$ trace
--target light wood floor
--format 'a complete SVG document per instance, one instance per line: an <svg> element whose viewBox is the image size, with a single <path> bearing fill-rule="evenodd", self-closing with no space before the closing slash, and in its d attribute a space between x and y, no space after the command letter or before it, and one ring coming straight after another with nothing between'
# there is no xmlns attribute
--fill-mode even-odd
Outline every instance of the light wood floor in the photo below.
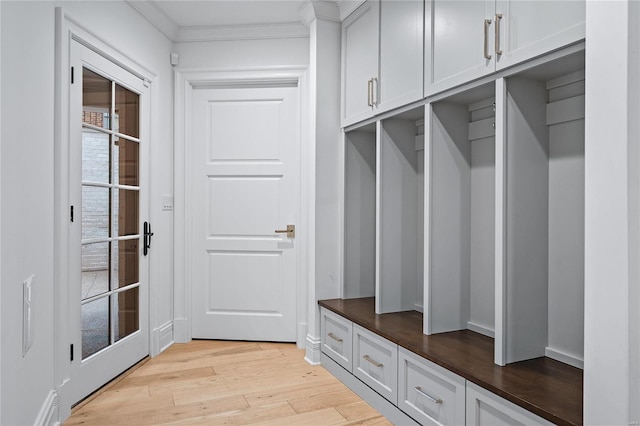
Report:
<svg viewBox="0 0 640 426"><path fill-rule="evenodd" d="M159 356L148 361L131 373L75 409L65 425L87 424L96 425L205 424L307 425L391 425L388 421L335 378L321 366L311 366L303 360L304 352L291 344L215 341L194 341L187 344L176 344Z"/></svg>

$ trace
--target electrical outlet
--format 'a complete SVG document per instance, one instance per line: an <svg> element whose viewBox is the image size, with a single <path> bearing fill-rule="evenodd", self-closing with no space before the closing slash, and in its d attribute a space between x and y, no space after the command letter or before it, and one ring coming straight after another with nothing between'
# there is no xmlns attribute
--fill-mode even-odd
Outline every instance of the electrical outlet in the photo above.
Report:
<svg viewBox="0 0 640 426"><path fill-rule="evenodd" d="M23 357L25 356L33 344L34 331L33 316L32 310L33 306L33 282L36 275L32 275L23 282Z"/></svg>
<svg viewBox="0 0 640 426"><path fill-rule="evenodd" d="M162 210L165 211L172 211L173 209L173 205L174 199L172 195L163 195L162 198Z"/></svg>

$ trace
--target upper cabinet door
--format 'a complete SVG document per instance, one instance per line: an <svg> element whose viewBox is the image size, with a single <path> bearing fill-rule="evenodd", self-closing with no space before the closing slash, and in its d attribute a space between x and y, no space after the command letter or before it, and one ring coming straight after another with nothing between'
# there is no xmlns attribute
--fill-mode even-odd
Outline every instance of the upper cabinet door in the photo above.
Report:
<svg viewBox="0 0 640 426"><path fill-rule="evenodd" d="M497 58L496 67L499 70L579 41L585 38L585 2L573 0L547 1L517 0L518 1L498 0L496 4L496 14L494 18L496 24L495 33L500 35L494 46Z"/></svg>
<svg viewBox="0 0 640 426"><path fill-rule="evenodd" d="M414 102L423 97L424 17L424 1L408 0L393 1L383 0L380 4L380 71L378 112L382 112Z"/></svg>
<svg viewBox="0 0 640 426"><path fill-rule="evenodd" d="M493 23L495 8L495 1L466 0L462 1L432 0L425 0L425 96L462 84L495 71L495 57L493 53L494 37Z"/></svg>
<svg viewBox="0 0 640 426"><path fill-rule="evenodd" d="M379 35L380 15L380 5L378 0L368 0L357 9L342 22L342 125L345 126L366 119L374 114L374 106L377 100Z"/></svg>

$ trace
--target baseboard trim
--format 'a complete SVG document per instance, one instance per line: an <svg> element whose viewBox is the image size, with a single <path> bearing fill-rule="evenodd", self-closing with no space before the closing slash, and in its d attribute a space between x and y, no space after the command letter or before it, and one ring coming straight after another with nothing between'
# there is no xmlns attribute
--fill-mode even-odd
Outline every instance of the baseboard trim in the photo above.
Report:
<svg viewBox="0 0 640 426"><path fill-rule="evenodd" d="M174 343L174 328L173 323L174 322L170 321L153 330L151 336L151 357L155 357L161 353Z"/></svg>
<svg viewBox="0 0 640 426"><path fill-rule="evenodd" d="M494 338L495 338L495 331L492 329L488 327L474 322L468 321L467 324L467 328L470 330L489 337Z"/></svg>
<svg viewBox="0 0 640 426"><path fill-rule="evenodd" d="M173 319L174 343L187 343L191 341L191 335L189 323L188 319L184 318Z"/></svg>
<svg viewBox="0 0 640 426"><path fill-rule="evenodd" d="M296 341L297 347L301 349L306 347L306 339L308 331L308 324L306 323L298 323L297 326L297 332Z"/></svg>
<svg viewBox="0 0 640 426"><path fill-rule="evenodd" d="M559 350L549 347L545 347L545 356L575 367L580 369L584 369L584 363L583 359L581 359L575 356Z"/></svg>
<svg viewBox="0 0 640 426"><path fill-rule="evenodd" d="M34 425L41 426L51 426L60 424L59 419L59 409L58 396L56 391L51 390L44 401L42 406L34 423Z"/></svg>
<svg viewBox="0 0 640 426"><path fill-rule="evenodd" d="M314 365L319 365L321 362L321 341L319 338L315 338L309 335L306 336L305 347L306 352L305 355L305 359L309 364Z"/></svg>

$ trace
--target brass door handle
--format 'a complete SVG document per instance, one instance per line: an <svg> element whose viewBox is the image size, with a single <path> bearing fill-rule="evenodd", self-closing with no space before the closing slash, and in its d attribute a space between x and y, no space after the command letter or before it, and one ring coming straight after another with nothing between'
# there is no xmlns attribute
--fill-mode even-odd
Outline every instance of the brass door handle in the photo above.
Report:
<svg viewBox="0 0 640 426"><path fill-rule="evenodd" d="M276 230L273 232L278 233L286 233L288 238L294 238L295 236L295 225L290 225L292 224L288 225L287 224L287 228L283 230Z"/></svg>

